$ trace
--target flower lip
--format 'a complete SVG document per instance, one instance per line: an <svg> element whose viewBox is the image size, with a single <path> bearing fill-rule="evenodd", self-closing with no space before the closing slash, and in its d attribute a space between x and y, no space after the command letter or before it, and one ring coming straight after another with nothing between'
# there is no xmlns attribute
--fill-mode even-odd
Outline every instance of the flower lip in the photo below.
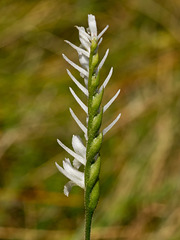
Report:
<svg viewBox="0 0 180 240"><path fill-rule="evenodd" d="M70 192L72 188L72 187L76 185L73 181L69 181L64 187L64 194L68 197Z"/></svg>

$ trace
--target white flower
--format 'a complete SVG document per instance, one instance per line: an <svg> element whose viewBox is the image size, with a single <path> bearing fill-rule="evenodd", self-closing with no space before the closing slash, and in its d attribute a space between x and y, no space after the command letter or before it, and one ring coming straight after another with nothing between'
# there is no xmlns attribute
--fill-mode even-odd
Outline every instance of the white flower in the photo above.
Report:
<svg viewBox="0 0 180 240"><path fill-rule="evenodd" d="M91 43L93 39L95 39L100 42L98 42L98 47L102 40L102 36L108 28L109 27L108 25L103 29L99 35L97 35L97 27L96 23L95 16L91 14L89 14L88 17L88 23L89 27L86 32L85 28L81 26L82 27L76 26L79 32L79 37L80 43L81 43L79 47L70 42L66 40L64 41L67 43L78 52L79 60L81 67L74 63L68 58L63 54L63 58L72 66L80 72L80 75L84 80L86 88L88 87L89 67L89 60ZM104 57L100 63L97 69L97 72L101 69L108 55L109 50L107 50ZM71 79L72 77L75 79L72 75Z"/></svg>
<svg viewBox="0 0 180 240"><path fill-rule="evenodd" d="M72 146L74 150L75 151L73 151L65 146L60 140L57 140L60 146L65 149L68 153L74 157L73 163L73 167L70 162L69 158L65 158L65 159L63 162L63 167L65 168L60 167L57 163L55 163L58 170L68 178L71 180L64 186L64 193L67 197L72 187L72 186L77 185L81 187L82 188L84 188L84 173L78 170L82 163L84 166L86 163L86 149L82 142L81 138L79 136L73 135L72 140Z"/></svg>
<svg viewBox="0 0 180 240"><path fill-rule="evenodd" d="M86 49L90 54L90 48L91 44L90 42L91 38L88 33L87 34L84 27L80 27L76 26L77 30L78 28L79 34L79 39L81 43L82 47L82 48Z"/></svg>
<svg viewBox="0 0 180 240"><path fill-rule="evenodd" d="M74 159L85 166L86 164L86 149L82 142L81 138L78 136L73 135L72 140L72 144L74 151L73 151L67 147L58 139L57 140L58 144L66 151L72 156L74 157Z"/></svg>
<svg viewBox="0 0 180 240"><path fill-rule="evenodd" d="M64 193L67 197L68 196L70 191L72 187L72 186L77 185L84 189L85 186L84 181L84 173L79 171L73 167L72 166L70 160L68 158L64 158L66 159L63 162L63 168L56 163L55 163L58 170L68 178L71 180L64 186Z"/></svg>
<svg viewBox="0 0 180 240"><path fill-rule="evenodd" d="M73 135L72 140L72 146L75 152L85 159L85 163L86 161L86 149L82 142L81 138L79 136ZM79 160L75 158L73 161L73 165L77 170L81 165L82 164L78 161Z"/></svg>

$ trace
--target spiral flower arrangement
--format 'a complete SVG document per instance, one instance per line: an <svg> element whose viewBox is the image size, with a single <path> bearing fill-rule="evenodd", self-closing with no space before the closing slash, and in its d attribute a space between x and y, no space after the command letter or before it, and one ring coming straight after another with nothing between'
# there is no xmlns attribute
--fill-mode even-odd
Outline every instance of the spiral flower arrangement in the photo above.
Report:
<svg viewBox="0 0 180 240"><path fill-rule="evenodd" d="M84 80L84 86L73 76L68 69L67 72L69 76L78 87L85 95L87 98L87 105L83 103L79 97L76 94L72 88L69 88L71 93L77 102L87 115L85 125L80 121L71 108L70 107L70 112L73 118L82 131L83 131L86 142L84 146L82 139L79 136L73 135L72 140L72 144L73 150L64 145L59 139L57 140L59 145L71 155L74 159L72 163L68 157L63 162L63 168L57 163L55 163L59 171L63 174L70 180L64 187L64 193L67 197L71 189L74 185L77 185L84 189L85 215L85 240L90 240L91 223L93 214L98 202L99 196L99 177L101 160L100 155L100 150L104 136L115 124L120 119L121 113L116 117L114 121L101 131L100 130L103 115L120 93L120 89L117 92L105 106L101 106L104 90L110 79L113 72L113 68L111 68L108 75L101 86L100 83L100 71L104 64L109 52L109 48L106 52L101 61L99 61L98 48L102 41L102 36L108 28L108 25L97 35L97 28L95 16L91 14L88 17L88 27L87 32L84 27L80 27L76 26L79 32L80 47L79 47L68 41L66 41L71 47L77 51L81 67L73 62L63 54L63 58L74 68L79 71L80 75ZM79 171L80 165L84 165L84 172Z"/></svg>

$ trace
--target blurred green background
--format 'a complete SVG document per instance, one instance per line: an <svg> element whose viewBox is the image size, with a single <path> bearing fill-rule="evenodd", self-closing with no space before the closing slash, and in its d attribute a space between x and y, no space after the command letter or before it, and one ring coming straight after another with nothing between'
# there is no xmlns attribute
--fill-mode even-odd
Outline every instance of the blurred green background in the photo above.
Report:
<svg viewBox="0 0 180 240"><path fill-rule="evenodd" d="M78 240L82 239L84 215L83 202L83 191L77 187L73 188L68 199L63 193L63 187L67 180L64 176L57 171L54 162L61 164L63 159L69 155L55 143L57 137L70 147L72 134L80 134L80 130L70 115L68 108L71 107L84 123L85 116L69 92L69 86L73 87L84 102L84 97L67 75L66 68L70 69L75 76L80 79L78 72L71 68L63 59L60 54L64 53L78 64L77 53L64 42L64 38L79 46L78 33L75 25L87 27L87 13L95 14L99 31L109 24L109 28L105 35L99 51L101 58L109 47L110 52L101 74L101 82L106 78L111 66L115 67L112 78L105 91L104 104L108 101L120 87L122 93L104 116L103 126L106 127L121 111L122 117L116 125L105 137L101 152L102 164L100 180L101 188L101 197L94 217L92 233L92 240L114 239L129 240L180 240L180 234L180 113L180 0L154 0L119 0L98 1L70 0L66 1L50 0L34 0L30 1L20 0L0 0L0 6L0 240L67 240L71 239Z"/></svg>

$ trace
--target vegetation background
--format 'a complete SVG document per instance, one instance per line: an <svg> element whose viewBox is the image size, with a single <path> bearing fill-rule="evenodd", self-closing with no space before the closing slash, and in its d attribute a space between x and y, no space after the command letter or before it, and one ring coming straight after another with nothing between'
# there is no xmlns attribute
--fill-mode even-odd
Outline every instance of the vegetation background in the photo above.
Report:
<svg viewBox="0 0 180 240"><path fill-rule="evenodd" d="M109 123L121 112L122 116L119 122L105 137L101 152L102 164L100 180L101 186L101 197L94 217L92 233L92 240L114 239L129 240L180 240L180 234L180 83L180 0L154 0L98 0L87 1L79 0L34 0L30 1L22 0L0 0L0 146L0 240L77 240L82 239L84 215L83 204L83 190L74 187L68 199L63 193L63 187L67 180L64 176L57 171L54 162L61 164L67 153L56 144L57 137L70 147L72 134L79 134L80 131L70 116L68 107L73 108L83 122L85 117L69 92L69 85L78 90L66 73L66 68L70 68L75 76L79 79L79 74L64 61L60 54L64 53L78 64L77 53L64 42L64 38L79 45L78 32L73 25L87 26L87 16L90 12L96 16L99 32L109 23L109 28L100 47L100 56L102 57L106 49L110 47L110 54L101 73L101 80L104 80L113 65L114 71L112 78L105 92L104 103L108 101L117 90L121 88L121 94L111 108L105 113L103 127ZM80 97L85 100L83 95L78 91Z"/></svg>

